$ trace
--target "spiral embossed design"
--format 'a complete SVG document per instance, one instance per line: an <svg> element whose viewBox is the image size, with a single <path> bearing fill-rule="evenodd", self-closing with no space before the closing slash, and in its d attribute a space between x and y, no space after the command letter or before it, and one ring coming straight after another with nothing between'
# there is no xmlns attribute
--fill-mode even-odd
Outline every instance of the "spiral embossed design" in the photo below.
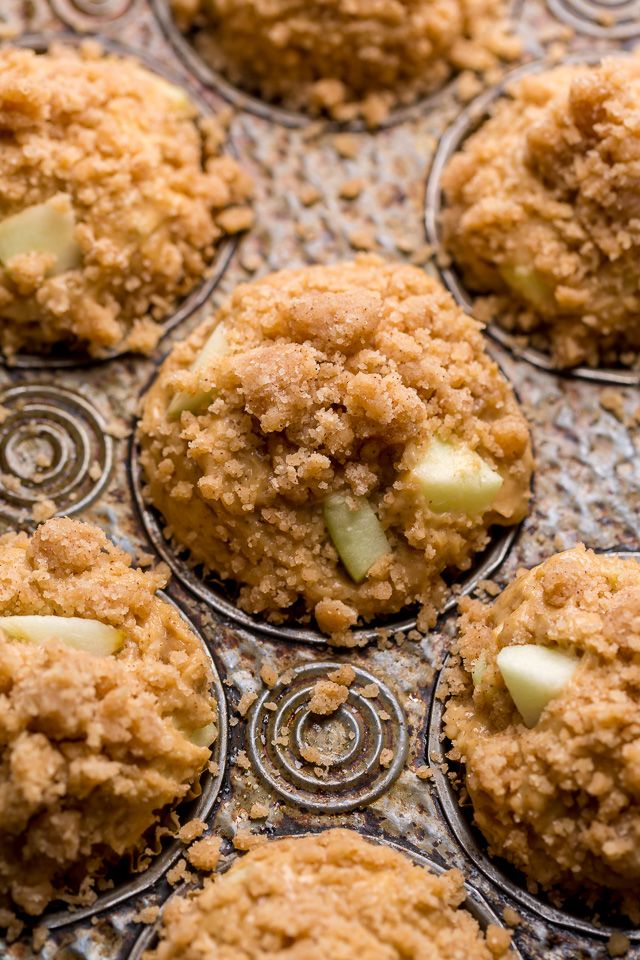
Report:
<svg viewBox="0 0 640 960"><path fill-rule="evenodd" d="M548 0L550 10L560 19L568 23L577 30L588 35L620 40L640 34L640 0L587 0Z"/></svg>
<svg viewBox="0 0 640 960"><path fill-rule="evenodd" d="M105 423L100 415L86 399L68 390L46 385L27 385L9 388L0 395L0 518L13 524L27 525L34 522L33 509L45 500L52 500L56 507L56 513L70 515L80 512L104 490L108 482L113 462L113 441L105 431Z"/></svg>
<svg viewBox="0 0 640 960"><path fill-rule="evenodd" d="M287 680L264 692L255 704L250 717L247 734L249 755L259 776L285 800L305 809L330 813L346 812L367 805L388 790L405 765L408 746L406 721L401 707L392 691L377 677L354 665L355 676L345 703L329 716L313 715L309 709L309 699L315 683L340 667L340 663L324 662L297 666ZM375 698L365 697L361 688L377 684L378 694ZM308 763L303 754L312 747L321 760Z"/></svg>

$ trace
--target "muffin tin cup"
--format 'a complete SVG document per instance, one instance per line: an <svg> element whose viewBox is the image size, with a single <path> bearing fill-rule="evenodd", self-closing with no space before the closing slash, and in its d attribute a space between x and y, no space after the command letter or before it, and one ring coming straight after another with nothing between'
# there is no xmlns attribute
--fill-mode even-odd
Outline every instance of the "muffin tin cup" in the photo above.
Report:
<svg viewBox="0 0 640 960"><path fill-rule="evenodd" d="M330 638L315 628L273 624L267 620L244 612L229 599L223 584L213 576L203 577L187 562L164 536L162 519L158 512L145 501L143 494L144 485L137 442L133 437L130 448L130 480L133 495L143 527L156 552L167 563L176 579L193 594L227 622L248 631L285 641L314 645L327 645ZM488 546L477 555L470 571L457 579L439 615L444 617L455 608L460 597L472 593L480 581L491 577L504 562L520 532L521 524L505 528L495 527ZM383 632L391 635L416 629L416 616L401 613L362 628L355 628L351 633L355 646L364 646L378 640Z"/></svg>
<svg viewBox="0 0 640 960"><path fill-rule="evenodd" d="M443 767L447 766L446 756L451 746L444 733L443 718L446 705L445 679L448 657L441 670L432 695L427 734L427 757L441 810L451 831L473 865L497 888L505 895L549 925L580 933L595 940L607 939L613 934L624 934L632 943L640 943L640 929L594 924L579 916L555 907L544 899L528 892L524 875L505 861L488 855L485 841L480 831L472 824L472 805L461 807L458 794ZM640 560L640 550L609 550L597 551L607 555ZM465 773L463 764L453 763L453 768Z"/></svg>
<svg viewBox="0 0 640 960"><path fill-rule="evenodd" d="M107 36L64 32L53 34L24 34L11 41L14 45L30 48L40 53L46 51L53 42L76 46L93 39L108 53L135 60L162 79L182 89L197 108L200 116L206 118L215 117L217 112L193 84L175 71L166 67L144 52L130 47ZM239 242L238 236L224 236L217 247L213 259L206 269L204 279L178 303L175 309L157 325L162 329L161 340L206 303L214 291L228 267ZM103 364L126 355L114 349L103 356L94 358L81 352L71 354L63 348L54 346L50 354L38 354L18 353L9 357L0 353L0 361L12 369L29 370L70 370ZM235 157L236 153L233 143L229 138L224 148L226 153Z"/></svg>
<svg viewBox="0 0 640 960"><path fill-rule="evenodd" d="M465 881L464 886L466 897L460 908L466 910L477 922L482 931L486 932L490 924L504 929L505 925L475 887ZM439 876L446 872L448 868L424 855L413 847L382 837L359 831L361 837L378 845L388 847L407 857L415 864ZM158 943L161 926L161 915L155 923L141 932L127 960L141 960L146 950L155 949ZM315 835L323 831L306 831L296 834L284 834L280 836L273 836L268 842L295 837L306 837ZM239 857L235 852L217 869L216 873L225 873ZM168 900L189 893L195 887L185 885L170 896ZM512 945L513 960L522 960L522 956L516 947Z"/></svg>
<svg viewBox="0 0 640 960"><path fill-rule="evenodd" d="M565 57L559 61L537 60L510 71L499 84L472 100L441 137L429 171L426 187L424 221L428 241L436 250L442 250L441 214L444 206L444 198L441 181L443 173L452 156L462 149L466 140L481 127L491 114L491 109L499 99L508 96L508 86L526 75L539 73L560 65L597 63L608 54L621 52L615 50L582 51ZM530 346L520 346L518 334L509 332L494 321L487 325L486 330L489 336L517 358L524 360L539 369L559 376L578 378L600 384L624 387L640 385L640 370L617 368L594 368L583 366L561 369L554 366L551 355ZM474 313L474 296L467 290L459 273L453 266L438 266L440 276L458 304L469 314Z"/></svg>
<svg viewBox="0 0 640 960"><path fill-rule="evenodd" d="M217 701L217 714L215 720L219 732L211 751L211 760L217 764L217 772L214 774L205 769L200 778L201 793L197 797L184 800L176 809L182 816L183 823L195 817L205 820L211 813L221 788L225 772L227 753L228 729L226 701L223 686L213 657L201 633L174 600L160 590L157 595L174 607L190 629L198 638L208 659L212 674L211 689ZM173 840L155 857L147 868L97 897L94 903L80 907L69 907L58 910L48 909L37 922L53 930L94 916L148 890L160 880L185 850L187 846L178 840Z"/></svg>
<svg viewBox="0 0 640 960"><path fill-rule="evenodd" d="M370 129L363 120L341 121L332 120L325 115L315 115L301 109L296 110L279 106L245 91L227 79L222 72L206 62L186 36L178 28L172 16L169 6L169 0L148 0L165 36L172 45L185 67L205 86L215 90L235 108L249 112L266 120L291 128L303 128L311 123L321 122L328 130L347 130L358 132ZM455 85L457 75L453 70L451 75L438 87L430 93L419 96L409 104L393 107L377 129L383 130L407 122L435 107L442 96ZM510 0L509 19L515 24L520 15L525 0Z"/></svg>

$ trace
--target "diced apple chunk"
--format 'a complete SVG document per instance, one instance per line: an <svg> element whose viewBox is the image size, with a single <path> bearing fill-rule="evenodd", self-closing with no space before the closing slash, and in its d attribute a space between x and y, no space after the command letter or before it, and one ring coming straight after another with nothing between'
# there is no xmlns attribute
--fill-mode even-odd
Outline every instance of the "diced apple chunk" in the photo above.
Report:
<svg viewBox="0 0 640 960"><path fill-rule="evenodd" d="M217 734L217 728L215 723L212 722L191 732L188 736L189 740L197 746L202 747L208 747L215 741Z"/></svg>
<svg viewBox="0 0 640 960"><path fill-rule="evenodd" d="M168 419L172 421L179 419L183 411L188 410L194 414L205 408L212 400L212 391L201 391L190 393L186 391L180 391L174 395L169 405L167 413ZM218 324L191 365L191 370L196 371L205 367L214 357L222 356L228 351L228 345L223 324Z"/></svg>
<svg viewBox="0 0 640 960"><path fill-rule="evenodd" d="M355 498L357 505L356 509L351 509L348 497L338 493L327 498L324 503L324 517L326 526L332 541L348 573L356 583L361 582L375 562L382 556L390 553L391 549L383 528L370 504L364 497Z"/></svg>
<svg viewBox="0 0 640 960"><path fill-rule="evenodd" d="M81 251L74 238L75 221L72 209L52 200L23 209L18 213L0 221L0 260L5 266L14 256L34 252L50 254L56 257L56 262L50 270L50 275L59 274L77 266L81 260Z"/></svg>
<svg viewBox="0 0 640 960"><path fill-rule="evenodd" d="M512 290L533 307L540 310L553 307L555 302L553 285L535 267L526 265L514 265L504 264L499 269L501 276Z"/></svg>
<svg viewBox="0 0 640 960"><path fill-rule="evenodd" d="M485 512L494 501L503 483L501 476L494 470L474 451L464 444L455 444L434 438L430 442L412 472L432 510L439 513L449 512L461 512L471 516Z"/></svg>
<svg viewBox="0 0 640 960"><path fill-rule="evenodd" d="M525 724L529 727L535 726L548 703L559 694L571 678L579 662L577 658L557 649L533 644L506 646L497 655L497 664L509 692Z"/></svg>
<svg viewBox="0 0 640 960"><path fill-rule="evenodd" d="M35 616L10 616L0 617L0 628L7 636L20 641L41 645L53 640L57 640L72 648L85 651L98 656L108 656L116 653L122 648L124 641L124 633L120 630L96 620L71 617L33 615Z"/></svg>

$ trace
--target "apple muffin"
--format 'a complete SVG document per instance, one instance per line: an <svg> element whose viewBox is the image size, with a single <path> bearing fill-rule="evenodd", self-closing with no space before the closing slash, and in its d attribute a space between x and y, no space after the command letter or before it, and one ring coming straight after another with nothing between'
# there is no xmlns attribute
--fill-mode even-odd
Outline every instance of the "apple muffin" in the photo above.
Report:
<svg viewBox="0 0 640 960"><path fill-rule="evenodd" d="M3 917L15 909L36 916L53 900L89 903L109 881L108 871L126 856L128 865L143 866L157 827L166 832L171 823L165 814L190 793L210 757L210 745L216 738L216 703L210 691L210 666L201 645L174 608L155 594L166 583L163 572L134 569L126 553L112 545L98 527L67 519L53 519L39 527L30 539L24 532L0 537L0 903Z"/></svg>
<svg viewBox="0 0 640 960"><path fill-rule="evenodd" d="M564 66L520 79L496 105L492 115L451 159L441 179L446 204L442 218L444 241L470 290L481 295L476 314L482 320L493 318L505 327L528 336L532 344L552 353L556 366L636 364L640 347L640 282L637 267L640 244L639 195L640 125L636 107L640 91L640 58L618 56L597 65Z"/></svg>
<svg viewBox="0 0 640 960"><path fill-rule="evenodd" d="M367 841L351 830L332 829L322 834L268 841L235 862L227 872L209 879L192 898L173 898L164 910L159 947L145 954L145 960L205 960L214 956L220 960L278 960L297 956L306 960L360 960L467 960L493 960L511 957L509 932L490 924L485 935L474 918L461 906L465 899L462 873L454 869L437 876L392 848Z"/></svg>
<svg viewBox="0 0 640 960"><path fill-rule="evenodd" d="M302 109L315 113L325 112L342 121L361 114L373 125L381 121L395 104L408 103L442 85L454 69L489 70L503 58L512 59L520 53L520 43L507 25L507 0L379 0L374 5L368 0L269 0L169 0L179 28L192 34L195 45L202 57L242 89L293 109Z"/></svg>
<svg viewBox="0 0 640 960"><path fill-rule="evenodd" d="M640 879L640 564L635 560L597 554L580 546L552 557L530 571L522 571L492 605L463 599L456 657L446 676L450 695L444 715L444 731L454 746L450 757L464 763L475 822L486 838L491 854L505 858L525 874L531 891L546 890L557 902L574 896L593 907L605 894L637 923Z"/></svg>
<svg viewBox="0 0 640 960"><path fill-rule="evenodd" d="M112 350L150 352L162 332L161 323L205 275L224 236L249 226L249 180L233 159L222 152L225 132L215 119L202 117L184 92L128 58L105 55L95 42L86 42L78 48L53 44L47 54L5 46L0 52L0 348L9 355L23 348L45 352L57 343L101 357Z"/></svg>
<svg viewBox="0 0 640 960"><path fill-rule="evenodd" d="M139 434L146 497L165 519L166 535L208 571L239 586L239 607L281 623L287 615L314 619L335 640L359 620L390 615L413 603L421 605L421 625L432 625L446 593L442 574L466 570L488 541L490 526L516 524L527 512L532 462L528 428L511 390L486 352L479 324L465 315L441 286L419 269L364 255L353 262L283 271L238 288L217 315L171 352L143 403Z"/></svg>

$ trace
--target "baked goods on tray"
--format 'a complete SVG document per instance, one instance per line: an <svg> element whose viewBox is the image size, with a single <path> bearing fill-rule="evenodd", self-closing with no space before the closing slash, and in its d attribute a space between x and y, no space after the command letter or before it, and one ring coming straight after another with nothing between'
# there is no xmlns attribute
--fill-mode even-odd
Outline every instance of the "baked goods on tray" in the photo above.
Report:
<svg viewBox="0 0 640 960"><path fill-rule="evenodd" d="M460 310L446 291L420 269L361 255L355 262L286 270L237 288L215 317L173 350L143 402L139 434L147 498L165 520L167 536L215 576L238 584L238 605L280 623L289 615L315 620L324 632L342 638L357 621L387 617L414 603L421 607L420 624L432 626L446 594L442 573L465 571L488 542L490 526L517 524L527 512L532 461L528 429L511 389L485 351L479 325Z"/></svg>
<svg viewBox="0 0 640 960"><path fill-rule="evenodd" d="M132 864L153 840L153 829L170 809L189 794L210 757L210 745L216 738L216 702L210 690L210 665L199 641L172 605L155 594L166 582L162 573L132 568L128 555L110 543L98 527L67 519L52 519L38 528L31 538L22 532L0 537L0 906L38 916L54 900L89 904L108 879L108 871L122 860Z"/></svg>
<svg viewBox="0 0 640 960"><path fill-rule="evenodd" d="M640 349L640 284L637 267L640 238L638 211L640 136L636 106L640 88L640 58L620 56L605 59L601 65L568 65L525 76L508 87L508 95L497 102L491 117L472 134L450 161L441 179L446 204L442 217L445 243L471 292L492 297L477 303L477 315L529 336L532 344L551 349L556 366L634 364Z"/></svg>
<svg viewBox="0 0 640 960"><path fill-rule="evenodd" d="M640 886L640 730L638 714L640 683L640 565L636 560L596 554L581 546L551 557L530 571L522 571L493 604L464 600L457 645L459 659L448 671L449 698L444 715L444 731L453 744L452 757L463 762L475 822L488 840L490 853L508 860L526 875L532 890L544 890L557 900L578 896L582 904L593 905L604 893L637 923Z"/></svg>
<svg viewBox="0 0 640 960"><path fill-rule="evenodd" d="M221 151L225 133L215 119L201 117L186 93L129 58L104 54L96 43L86 43L79 48L54 44L46 54L5 45L0 54L0 347L7 355L20 350L44 353L56 344L100 357L113 350L150 352L163 332L161 324L191 290L200 284L222 238L248 225L250 182L235 161Z"/></svg>

